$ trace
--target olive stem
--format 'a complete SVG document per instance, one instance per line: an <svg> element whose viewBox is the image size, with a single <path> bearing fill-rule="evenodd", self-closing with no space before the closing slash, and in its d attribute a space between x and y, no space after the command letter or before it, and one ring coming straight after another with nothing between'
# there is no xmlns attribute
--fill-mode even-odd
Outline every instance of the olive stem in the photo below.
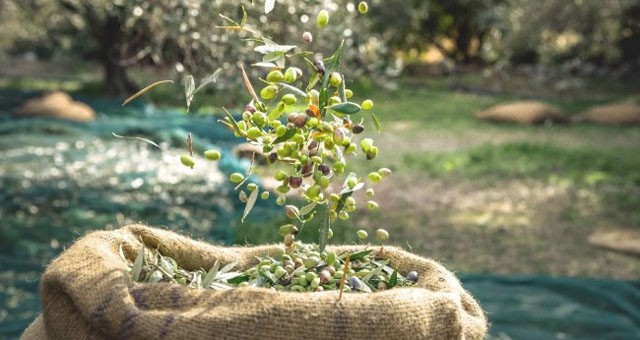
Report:
<svg viewBox="0 0 640 340"><path fill-rule="evenodd" d="M156 269L160 271L168 277L173 283L177 283L177 279L176 281L171 274L170 274L160 266L157 264L152 264Z"/></svg>
<svg viewBox="0 0 640 340"><path fill-rule="evenodd" d="M342 296L344 287L345 279L347 275L349 269L350 259L350 253L348 253L346 257L343 272L344 273L340 281L339 293L338 302L340 301Z"/></svg>

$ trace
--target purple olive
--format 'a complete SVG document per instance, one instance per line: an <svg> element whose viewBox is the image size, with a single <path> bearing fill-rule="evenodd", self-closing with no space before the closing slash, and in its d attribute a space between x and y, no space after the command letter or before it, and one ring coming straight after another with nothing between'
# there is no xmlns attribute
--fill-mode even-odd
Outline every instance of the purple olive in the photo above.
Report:
<svg viewBox="0 0 640 340"><path fill-rule="evenodd" d="M417 282L418 278L418 273L415 271L411 271L406 275L406 279L413 282L413 283Z"/></svg>

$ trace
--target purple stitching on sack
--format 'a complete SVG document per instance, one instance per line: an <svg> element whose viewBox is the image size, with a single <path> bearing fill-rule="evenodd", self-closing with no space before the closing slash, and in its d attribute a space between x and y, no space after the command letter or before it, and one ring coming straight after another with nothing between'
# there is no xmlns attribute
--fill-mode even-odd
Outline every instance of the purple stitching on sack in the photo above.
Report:
<svg viewBox="0 0 640 340"><path fill-rule="evenodd" d="M167 337L168 334L171 329L170 327L173 323L175 320L175 316L173 315L168 315L165 319L163 324L160 330L159 337L159 339L163 339Z"/></svg>
<svg viewBox="0 0 640 340"><path fill-rule="evenodd" d="M107 296L98 304L90 314L90 318L100 322L105 320L106 316L106 313L113 296L113 292L109 292Z"/></svg>
<svg viewBox="0 0 640 340"><path fill-rule="evenodd" d="M178 286L174 286L172 289L171 294L171 299L173 308L179 308L182 306L181 301L181 296L180 292L182 288L183 287Z"/></svg>
<svg viewBox="0 0 640 340"><path fill-rule="evenodd" d="M135 303L136 306L142 309L147 309L148 305L144 296L145 291L141 289L137 289L132 291L132 295L134 299Z"/></svg>
<svg viewBox="0 0 640 340"><path fill-rule="evenodd" d="M127 310L121 323L121 327L120 332L118 339L129 339L133 337L134 331L136 324L135 320L139 317L139 313L136 311Z"/></svg>

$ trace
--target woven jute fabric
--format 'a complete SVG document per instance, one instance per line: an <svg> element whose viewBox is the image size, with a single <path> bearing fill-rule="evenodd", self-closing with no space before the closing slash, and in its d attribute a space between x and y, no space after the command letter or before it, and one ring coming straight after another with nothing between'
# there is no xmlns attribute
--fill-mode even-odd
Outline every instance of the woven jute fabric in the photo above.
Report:
<svg viewBox="0 0 640 340"><path fill-rule="evenodd" d="M487 321L483 311L473 297L463 289L457 278L438 263L393 247L384 247L381 255L401 272L416 270L420 275L415 287L394 289L373 293L345 293L338 302L338 292L278 292L270 289L249 287L223 291L190 288L171 283L133 283L118 249L121 244L126 257L133 260L143 246L159 250L162 254L173 257L184 269L210 268L217 259L223 264L237 261L237 268L243 270L256 263L256 256L277 253L277 246L239 247L220 247L197 241L170 231L139 225L130 225L114 231L93 232L80 239L52 262L42 276L41 294L43 309L42 315L23 334L24 339L68 339L72 338L113 339L282 339L482 339L487 329ZM363 246L333 246L337 252L362 250Z"/></svg>
<svg viewBox="0 0 640 340"><path fill-rule="evenodd" d="M568 122L568 118L558 108L542 102L532 101L516 101L493 106L482 111L476 112L475 115L479 119L498 122L507 122L525 124L539 124L549 122L564 123Z"/></svg>

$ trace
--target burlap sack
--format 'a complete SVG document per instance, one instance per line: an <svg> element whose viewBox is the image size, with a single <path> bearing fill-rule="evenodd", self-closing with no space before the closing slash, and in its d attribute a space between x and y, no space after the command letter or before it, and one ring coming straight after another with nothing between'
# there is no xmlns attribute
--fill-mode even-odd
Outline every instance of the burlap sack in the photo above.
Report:
<svg viewBox="0 0 640 340"><path fill-rule="evenodd" d="M95 120L96 114L92 108L83 103L75 101L67 94L63 92L54 92L43 96L28 100L22 105L14 111L14 115L20 117L44 117L77 121L88 121Z"/></svg>
<svg viewBox="0 0 640 340"><path fill-rule="evenodd" d="M337 303L338 291L309 293L279 292L262 288L242 288L226 291L193 289L170 283L142 284L132 282L126 270L127 266L118 253L118 245L122 244L127 257L134 259L142 243L174 258L185 269L210 268L217 258L224 264L237 261L239 269L249 268L256 260L253 256L275 252L275 246L243 247L218 247L189 239L172 232L132 224L119 230L94 232L82 238L53 261L43 275L41 287L43 314L23 335L24 339L55 339L83 338L104 339L338 339L482 339L487 329L487 321L480 306L461 286L456 277L436 262L390 247L384 247L385 257L401 271L418 270L419 278L416 288L401 288L369 294L347 293ZM357 246L339 246L336 251L361 248Z"/></svg>
<svg viewBox="0 0 640 340"><path fill-rule="evenodd" d="M521 101L495 105L483 111L476 112L475 116L482 120L528 124L539 124L549 122L563 123L568 122L568 118L557 108L542 102L530 101Z"/></svg>
<svg viewBox="0 0 640 340"><path fill-rule="evenodd" d="M632 124L640 124L640 106L631 101L627 102L624 102L598 106L593 107L578 116L574 119L577 122L587 122L605 124L617 124L621 125Z"/></svg>

